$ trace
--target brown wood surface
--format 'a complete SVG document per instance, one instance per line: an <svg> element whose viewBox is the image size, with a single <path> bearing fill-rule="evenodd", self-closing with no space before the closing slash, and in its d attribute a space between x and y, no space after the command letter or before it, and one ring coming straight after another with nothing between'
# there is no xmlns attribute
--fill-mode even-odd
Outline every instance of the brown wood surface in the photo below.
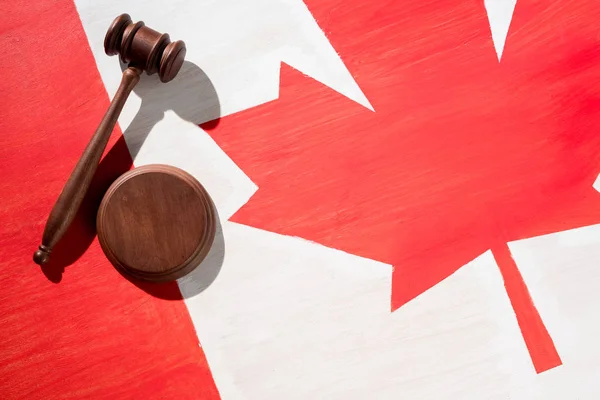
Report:
<svg viewBox="0 0 600 400"><path fill-rule="evenodd" d="M145 26L142 20L134 24L128 14L122 14L113 21L106 34L104 43L106 55L120 54L123 62L129 63L129 67L124 71L121 84L105 115L70 176L55 204L46 223L41 244L33 255L34 262L40 265L46 264L50 258L51 251L64 235L74 219L98 166L99 162L125 103L133 87L138 83L144 69L149 75L158 72L161 82L168 82L176 76L182 65L187 51L183 41L170 42L168 34L161 34Z"/></svg>
<svg viewBox="0 0 600 400"><path fill-rule="evenodd" d="M121 84L116 94L96 131L89 142L59 196L48 218L44 231L41 244L34 254L33 258L34 262L40 265L46 264L49 260L52 249L64 235L68 228L72 223L97 169L102 155L124 105L131 91L140 79L141 70L131 66L124 71Z"/></svg>
<svg viewBox="0 0 600 400"><path fill-rule="evenodd" d="M162 34L146 26L143 21L133 23L129 14L122 14L115 19L109 28L105 37L104 45L106 54L111 55L120 55L121 61L144 70L150 75L158 72L159 77L162 82L168 82L176 76L181 68L186 54L186 47L183 41L171 42L169 34Z"/></svg>
<svg viewBox="0 0 600 400"><path fill-rule="evenodd" d="M208 253L215 237L216 219L212 201L206 191L199 182L183 170L168 165L147 165L133 170L121 176L108 190L100 206L97 218L97 226L99 241L108 259L123 272L138 279L153 281L168 281L182 277L198 266Z"/></svg>

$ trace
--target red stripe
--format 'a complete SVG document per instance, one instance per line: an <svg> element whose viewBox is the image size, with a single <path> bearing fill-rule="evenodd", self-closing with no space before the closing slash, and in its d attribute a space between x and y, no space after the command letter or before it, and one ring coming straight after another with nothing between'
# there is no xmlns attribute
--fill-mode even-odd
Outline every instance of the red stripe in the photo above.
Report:
<svg viewBox="0 0 600 400"><path fill-rule="evenodd" d="M493 247L492 252L502 274L506 290L514 311L526 345L530 355L537 374L558 366L563 364L554 344L554 343L545 326L537 309L534 304L527 287L510 252L510 250L506 244Z"/></svg>
<svg viewBox="0 0 600 400"><path fill-rule="evenodd" d="M175 284L166 285L149 294L121 277L106 260L94 237L94 211L103 189L119 174L131 167L131 159L117 128L111 141L113 148L105 159L77 221L54 255L53 265L42 271L31 261L32 253L39 243L47 216L59 192L108 105L108 99L74 5L67 0L31 2L11 1L0 23L0 69L3 74L0 84L3 114L0 123L0 191L2 198L0 205L0 335L0 397L7 399L99 398L122 399L215 399L219 396L187 311Z"/></svg>

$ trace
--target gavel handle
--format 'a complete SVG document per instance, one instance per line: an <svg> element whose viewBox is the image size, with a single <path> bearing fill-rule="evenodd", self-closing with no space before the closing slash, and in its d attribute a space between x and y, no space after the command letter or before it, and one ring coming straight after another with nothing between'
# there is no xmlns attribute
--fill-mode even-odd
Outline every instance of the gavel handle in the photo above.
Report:
<svg viewBox="0 0 600 400"><path fill-rule="evenodd" d="M132 90L139 81L142 70L134 67L129 67L123 73L121 83L106 113L66 183L53 208L46 223L41 244L34 254L33 259L36 264L41 265L45 264L49 261L51 251L63 236L74 219L91 182L115 125L127 99Z"/></svg>

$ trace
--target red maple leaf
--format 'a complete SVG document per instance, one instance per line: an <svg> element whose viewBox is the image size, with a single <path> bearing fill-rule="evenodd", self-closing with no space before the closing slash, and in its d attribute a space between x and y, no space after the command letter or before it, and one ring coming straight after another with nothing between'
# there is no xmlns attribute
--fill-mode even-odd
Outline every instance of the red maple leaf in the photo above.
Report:
<svg viewBox="0 0 600 400"><path fill-rule="evenodd" d="M427 290L488 249L494 254L536 370L540 372L561 364L561 360L511 256L506 242L600 222L600 195L591 187L600 169L600 88L599 3L586 1L533 1L517 4L501 64L495 53L483 2L440 0L410 2L374 1L357 4L339 0L307 0L308 6L376 110L370 111L283 64L280 99L223 119L210 135L260 188L250 201L232 217L233 221L288 235L298 236L338 249L393 265L392 311Z"/></svg>

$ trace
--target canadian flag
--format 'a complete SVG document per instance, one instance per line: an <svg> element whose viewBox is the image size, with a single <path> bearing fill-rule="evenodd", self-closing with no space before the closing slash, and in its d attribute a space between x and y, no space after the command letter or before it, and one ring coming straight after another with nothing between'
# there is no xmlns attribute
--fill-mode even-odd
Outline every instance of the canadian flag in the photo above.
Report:
<svg viewBox="0 0 600 400"><path fill-rule="evenodd" d="M341 121L359 112L377 115L384 100L363 89L376 87L393 69L370 75L350 73L371 61L346 50L380 32L410 15L410 35L434 27L439 35L469 28L461 53L475 39L487 63L508 63L531 46L565 49L600 40L600 30L594 28L599 7L585 1L473 1L432 0L399 8L394 1L371 8L370 2L293 0L147 1L40 0L33 3L11 0L4 4L0 29L3 112L0 121L0 271L0 397L4 399L471 399L595 399L600 391L599 292L600 212L588 212L597 201L591 182L582 206L564 218L566 231L510 240L503 258L518 267L522 298L510 298L512 283L498 267L502 257L486 248L448 276L392 312L390 302L396 264L305 235L260 226L266 215L242 209L257 195L258 208L267 207L260 195L265 166L256 149L235 147L239 137L269 142L276 126L290 122L262 107L286 101L300 114L310 104L294 103L282 83L305 73L310 88L319 85L351 105L335 114L322 102L320 120L304 118L305 128L327 121ZM127 281L110 264L100 250L92 224L101 195L115 178L132 167L153 163L167 163L188 171L206 186L217 206L221 224L211 253L198 269L178 282L159 286ZM188 55L180 75L167 85L145 74L125 107L98 172L75 223L54 253L52 263L40 270L31 260L51 207L119 85L122 65L103 51L104 34L114 17L124 12L187 43ZM555 123L578 120L577 129L598 127L596 65L584 62L598 56L583 45L576 64L549 65L537 93L548 97ZM565 140L564 151L579 151L583 182L599 172L597 139ZM585 83L591 88L573 87L576 97L554 101L552 95L563 82ZM419 98L433 87L409 86L397 92L404 99ZM441 56L428 40L419 46L419 34L411 39L424 58ZM481 77L479 57L463 63ZM392 169L378 171L383 187L395 178L385 174ZM548 63L567 63L556 53L548 53ZM353 12L370 22L350 24ZM393 251L397 244L392 240L376 244ZM356 35L339 50L337 40ZM323 187L323 204L334 195ZM518 35L511 54L511 32ZM266 121L247 118L246 110ZM531 114L531 124L545 115ZM394 226L398 221L391 218L382 223ZM428 118L426 114L398 118ZM372 195L385 200L385 191ZM343 133L370 135L365 131Z"/></svg>

